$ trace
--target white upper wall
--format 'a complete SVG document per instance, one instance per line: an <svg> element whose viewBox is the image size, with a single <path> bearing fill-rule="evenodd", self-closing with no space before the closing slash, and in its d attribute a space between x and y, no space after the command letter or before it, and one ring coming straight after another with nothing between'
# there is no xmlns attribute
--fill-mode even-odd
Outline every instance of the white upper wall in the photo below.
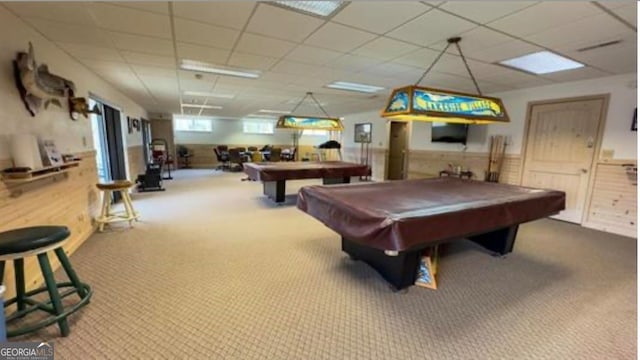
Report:
<svg viewBox="0 0 640 360"><path fill-rule="evenodd" d="M614 159L636 159L637 132L630 131L634 110L637 105L636 74L634 73L581 81L551 85L494 94L491 95L502 99L512 122L508 124L476 125L470 127L466 151L475 152L488 152L490 135L506 135L510 137L511 142L506 151L512 154L521 154L528 102L600 94L610 94L610 97L602 148L614 150ZM386 148L388 140L386 119L381 118L379 111L346 115L344 122L346 128L343 134L343 144L347 147L360 146L353 141L354 124L362 122L373 122L372 146ZM464 151L462 144L431 143L431 125L427 122L412 122L410 126L411 135L410 150Z"/></svg>
<svg viewBox="0 0 640 360"><path fill-rule="evenodd" d="M196 132L174 131L175 144L225 144L262 146L268 144L272 145L276 144L280 145L293 143L293 130L275 129L274 134L247 134L243 133L243 121L236 119L212 119L212 132ZM303 135L299 141L299 145L317 145L328 140L328 136L315 136ZM259 121L269 121L267 120L256 120Z"/></svg>
<svg viewBox="0 0 640 360"><path fill-rule="evenodd" d="M47 110L43 109L34 117L26 110L15 84L12 62L18 52L27 51L29 41L33 44L36 62L40 64L47 64L51 73L73 81L77 89L75 96L88 97L90 92L121 109L124 113L122 126L127 133L126 115L135 118L147 117L146 111L123 94L80 64L0 5L0 159L10 158L8 140L12 134L31 133L42 139L53 139L60 153L72 153L93 150L93 145L90 120L82 116L76 121L71 120L67 104L63 104L63 109L51 104ZM128 146L141 145L141 132L134 132L126 136L125 140Z"/></svg>

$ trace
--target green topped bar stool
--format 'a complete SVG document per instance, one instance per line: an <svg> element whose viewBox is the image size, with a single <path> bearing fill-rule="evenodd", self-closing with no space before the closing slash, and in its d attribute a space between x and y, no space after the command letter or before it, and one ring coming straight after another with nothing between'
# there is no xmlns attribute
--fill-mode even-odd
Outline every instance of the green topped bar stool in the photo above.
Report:
<svg viewBox="0 0 640 360"><path fill-rule="evenodd" d="M12 260L14 265L15 277L16 297L5 301L4 308L17 304L17 310L6 317L7 331L7 337L18 336L44 328L57 322L62 336L68 336L70 332L67 317L88 303L92 293L90 286L81 282L72 267L62 247L70 232L66 226L37 226L17 229L0 233L0 281L4 281L4 273L6 261ZM37 256L46 286L26 292L25 287L24 259L29 256ZM54 251L70 281L66 282L56 283L48 256L48 251ZM37 310L48 312L50 316L31 323L21 318ZM74 294L78 294L80 300L72 305L63 308L62 299ZM45 291L49 294L49 301L37 301L33 297ZM10 326L16 319L22 319L17 326ZM61 294L60 289L66 289Z"/></svg>

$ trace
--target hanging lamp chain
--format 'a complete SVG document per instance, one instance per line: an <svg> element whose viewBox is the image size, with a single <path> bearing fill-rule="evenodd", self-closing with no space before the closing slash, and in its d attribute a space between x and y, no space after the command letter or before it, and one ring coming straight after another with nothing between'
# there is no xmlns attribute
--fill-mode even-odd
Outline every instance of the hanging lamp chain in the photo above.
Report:
<svg viewBox="0 0 640 360"><path fill-rule="evenodd" d="M483 95L476 80L460 47L459 42L462 39L459 37L454 37L447 40L447 45L425 71L419 79L415 84L417 86L425 77L431 70L444 54L452 44L455 44L459 54L463 62L468 73L471 78L478 93L478 95Z"/></svg>
<svg viewBox="0 0 640 360"><path fill-rule="evenodd" d="M314 96L312 92L307 92L306 94L294 108L291 112L291 114L294 114L307 97L311 97L311 98L315 103L317 106L323 113L326 117L330 117L323 107L321 105Z"/></svg>

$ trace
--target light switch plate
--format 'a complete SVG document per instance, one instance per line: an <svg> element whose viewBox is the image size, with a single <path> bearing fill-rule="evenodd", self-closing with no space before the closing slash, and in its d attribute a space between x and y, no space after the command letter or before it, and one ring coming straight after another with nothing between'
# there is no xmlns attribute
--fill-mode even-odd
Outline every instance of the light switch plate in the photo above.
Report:
<svg viewBox="0 0 640 360"><path fill-rule="evenodd" d="M602 149L602 152L601 157L604 159L612 159L614 155L614 150L612 149Z"/></svg>

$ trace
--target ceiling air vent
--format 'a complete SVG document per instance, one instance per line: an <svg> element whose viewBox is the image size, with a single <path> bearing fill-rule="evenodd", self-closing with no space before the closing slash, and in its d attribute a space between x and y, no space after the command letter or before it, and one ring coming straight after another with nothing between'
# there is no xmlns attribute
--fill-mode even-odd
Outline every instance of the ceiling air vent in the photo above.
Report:
<svg viewBox="0 0 640 360"><path fill-rule="evenodd" d="M609 46L621 43L622 40L612 40L614 41L610 41L594 45L582 48L577 50L579 52L583 52L592 50Z"/></svg>

